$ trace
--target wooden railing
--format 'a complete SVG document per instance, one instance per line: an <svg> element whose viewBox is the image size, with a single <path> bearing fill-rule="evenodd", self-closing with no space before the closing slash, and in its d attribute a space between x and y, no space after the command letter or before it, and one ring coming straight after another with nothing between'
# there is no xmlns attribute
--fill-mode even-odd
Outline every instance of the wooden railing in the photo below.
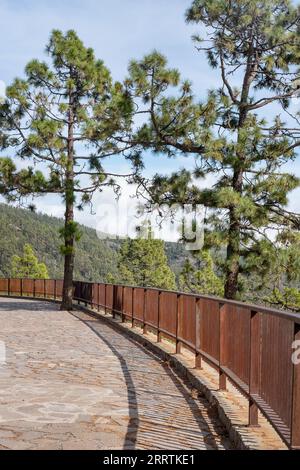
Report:
<svg viewBox="0 0 300 470"><path fill-rule="evenodd" d="M156 332L158 343L164 336L173 340L178 354L183 346L195 354L195 367L200 369L203 359L219 372L219 388L225 390L227 380L231 381L249 401L249 426L258 425L258 409L262 412L290 448L300 449L300 315L264 307L209 296L195 295L158 289L98 283L76 282L74 284L74 300L91 308L120 315L121 319L141 326L145 333L149 329ZM0 295L25 296L37 298L60 299L62 294L62 280L0 279Z"/></svg>

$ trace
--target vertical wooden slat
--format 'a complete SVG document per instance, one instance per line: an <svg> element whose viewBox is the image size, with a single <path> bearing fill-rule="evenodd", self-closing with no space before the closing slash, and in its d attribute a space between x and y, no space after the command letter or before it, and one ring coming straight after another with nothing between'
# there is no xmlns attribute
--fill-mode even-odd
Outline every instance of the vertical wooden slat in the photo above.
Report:
<svg viewBox="0 0 300 470"><path fill-rule="evenodd" d="M300 449L300 355L299 351L300 337L300 325L295 323L295 330L294 337L295 345L297 349L293 355L293 375L292 398L292 403L291 436L291 449Z"/></svg>
<svg viewBox="0 0 300 470"><path fill-rule="evenodd" d="M91 287L91 291L90 304L90 308L93 309L94 307L94 284L92 284Z"/></svg>
<svg viewBox="0 0 300 470"><path fill-rule="evenodd" d="M265 403L279 416L282 424L288 428L283 432L287 438L287 430L291 430L292 388L293 366L291 359L291 346L294 336L294 322L278 315L274 315L267 313L263 313L261 318L262 328L262 342L261 346L262 350L261 359L261 375L260 396Z"/></svg>
<svg viewBox="0 0 300 470"><path fill-rule="evenodd" d="M255 311L251 311L250 324L250 372L249 391L250 395L249 400L249 426L258 426L258 409L256 405L251 398L252 394L258 395L260 391L260 384L261 362L261 328L260 313Z"/></svg>
<svg viewBox="0 0 300 470"><path fill-rule="evenodd" d="M88 304L87 289L85 288L85 284L82 282L83 291L85 295L84 294L85 302L85 303L86 308Z"/></svg>
<svg viewBox="0 0 300 470"><path fill-rule="evenodd" d="M195 309L196 317L196 343L195 364L195 368L200 369L202 368L202 362L201 353L200 355L199 351L201 348L201 314L200 303L200 299L196 299Z"/></svg>
<svg viewBox="0 0 300 470"><path fill-rule="evenodd" d="M147 299L147 289L144 289L144 294L143 311L143 334L146 334L147 332L146 317L146 313L147 303L146 305Z"/></svg>
<svg viewBox="0 0 300 470"><path fill-rule="evenodd" d="M161 301L161 291L159 291L158 294L158 316L157 333L157 342L161 342L162 338L162 336L160 330L160 319Z"/></svg>
<svg viewBox="0 0 300 470"><path fill-rule="evenodd" d="M135 293L135 289L133 286L132 291L132 315L131 324L132 328L133 328L135 324L134 319L134 307Z"/></svg>
<svg viewBox="0 0 300 470"><path fill-rule="evenodd" d="M227 305L219 303L219 329L220 335L219 339L220 339L219 362L219 390L226 390L226 377L225 373L221 369L221 367L226 365L226 350L227 346L226 335L226 317Z"/></svg>
<svg viewBox="0 0 300 470"><path fill-rule="evenodd" d="M121 320L124 324L125 320L124 309L124 286L122 286L122 306L121 310L122 314L121 316Z"/></svg>
<svg viewBox="0 0 300 470"><path fill-rule="evenodd" d="M181 340L180 342L181 335L181 301L182 297L181 294L178 294L177 297L177 303L176 322L176 354L180 354L181 352Z"/></svg>
<svg viewBox="0 0 300 470"><path fill-rule="evenodd" d="M163 330L173 336L176 336L176 324L177 318L176 320L177 308L177 294L175 293L161 291L160 298L160 330L163 331Z"/></svg>
<svg viewBox="0 0 300 470"><path fill-rule="evenodd" d="M219 350L220 346L219 335L220 322L219 315L219 302L215 300L205 299L200 299L201 313L201 320L202 324L201 329L201 350L206 353L210 355L215 361L219 361Z"/></svg>
<svg viewBox="0 0 300 470"><path fill-rule="evenodd" d="M116 294L117 286L113 286L112 289L112 297L113 295L112 302L112 317L115 318L115 308L116 298Z"/></svg>

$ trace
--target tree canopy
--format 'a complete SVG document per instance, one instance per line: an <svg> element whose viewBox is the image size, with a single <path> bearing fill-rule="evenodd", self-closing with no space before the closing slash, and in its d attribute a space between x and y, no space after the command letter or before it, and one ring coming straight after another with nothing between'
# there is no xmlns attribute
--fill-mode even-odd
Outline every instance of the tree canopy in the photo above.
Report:
<svg viewBox="0 0 300 470"><path fill-rule="evenodd" d="M289 193L300 186L299 178L285 170L285 164L295 161L297 148L300 144L297 134L280 118L280 111L288 113L289 100L298 94L299 80L296 66L299 54L299 10L288 1L237 1L227 2L222 0L202 1L195 0L187 13L187 20L201 26L206 32L206 38L194 37L198 49L205 52L210 65L219 74L220 88L210 91L206 100L196 103L190 82L181 80L178 71L168 67L166 58L156 51L141 60L130 62L128 82L139 113L148 117L128 139L140 146L171 157L181 154L195 158L195 167L193 173L184 169L171 175L157 175L149 180L140 180L140 190L148 200L149 206L160 203L202 205L208 208L205 224L206 231L205 236L206 247L226 246L225 279L225 297L230 298L240 297L243 288L241 275L246 258L256 253L261 239L274 240L279 243L282 233L291 235L300 228L300 216L287 209ZM215 184L208 188L198 183L210 173L215 177ZM269 115L269 109L278 109L278 115L272 111L273 121L264 117Z"/></svg>
<svg viewBox="0 0 300 470"><path fill-rule="evenodd" d="M164 243L162 240L149 238L141 238L131 239L127 238L122 244L120 248L118 264L118 274L117 279L112 277L112 281L123 284L147 287L154 287L171 290L176 289L175 275L169 267L164 247Z"/></svg>
<svg viewBox="0 0 300 470"><path fill-rule="evenodd" d="M179 277L179 287L182 291L200 294L214 295L223 297L224 293L224 285L222 279L216 274L213 259L211 255L208 251L203 250L195 253L192 260L186 259L182 270Z"/></svg>
<svg viewBox="0 0 300 470"><path fill-rule="evenodd" d="M72 286L74 259L74 243L80 236L74 217L74 208L83 209L84 205L91 204L93 194L96 190L101 191L108 185L118 191L120 187L116 178L123 175L104 169L104 163L110 157L116 155L131 162L128 177L138 169L140 162L136 154L127 155L125 146L115 140L114 135L129 129L131 122L131 102L125 87L120 82L113 82L110 73L101 60L97 60L91 48L86 48L75 32L71 30L64 34L60 31L54 29L46 48L51 64L37 60L33 60L27 64L24 79L17 78L12 85L7 87L7 100L1 108L1 122L4 123L1 141L2 148L12 148L15 156L13 160L6 158L0 161L1 190L11 201L25 194L39 194L55 193L61 195L65 205L65 223L61 233L63 240L62 251L65 257L63 300L62 308L72 308ZM17 169L17 159L28 161L28 168L21 170ZM33 170L38 164L38 171Z"/></svg>

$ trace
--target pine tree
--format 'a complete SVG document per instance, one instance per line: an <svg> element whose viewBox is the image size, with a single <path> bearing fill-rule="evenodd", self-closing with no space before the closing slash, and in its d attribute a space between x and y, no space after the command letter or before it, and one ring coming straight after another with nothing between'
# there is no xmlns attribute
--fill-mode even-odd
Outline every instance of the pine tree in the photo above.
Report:
<svg viewBox="0 0 300 470"><path fill-rule="evenodd" d="M281 290L275 288L270 296L266 298L267 302L278 307L295 311L300 313L300 290L296 288L285 287Z"/></svg>
<svg viewBox="0 0 300 470"><path fill-rule="evenodd" d="M7 101L1 108L1 118L6 124L1 140L2 148L12 147L16 158L31 162L32 166L22 172L18 170L16 164L7 158L0 163L1 191L11 199L27 194L39 194L55 193L61 196L65 205L65 223L61 233L63 240L62 251L65 259L62 309L72 309L74 255L75 243L81 236L74 218L74 208L83 209L84 204L91 204L93 192L112 186L117 193L120 187L116 178L120 176L129 176L136 171L140 163L139 156L133 153L130 158L124 154L127 147L119 143L113 137L120 134L131 125L131 103L125 88L119 83L113 83L109 71L100 60L96 60L93 50L85 47L74 31L69 31L65 34L56 30L52 32L46 51L53 65L33 59L25 68L26 78L15 80L11 86L7 87ZM114 154L131 161L132 167L128 174L113 173L104 169L104 161ZM39 168L38 172L32 171L35 166Z"/></svg>
<svg viewBox="0 0 300 470"><path fill-rule="evenodd" d="M269 241L263 240L258 241L256 245L252 247L252 253L248 256L246 261L243 266L242 274L248 287L243 299L275 305L281 307L299 311L300 307L299 299L300 265L300 240L299 233L295 232L283 232L280 236L280 243L278 247Z"/></svg>
<svg viewBox="0 0 300 470"><path fill-rule="evenodd" d="M154 287L164 289L171 290L176 288L175 276L169 267L164 249L164 243L162 240L150 238L141 238L131 239L127 238L122 244L119 252L118 269L118 278L112 281L124 284L145 287Z"/></svg>
<svg viewBox="0 0 300 470"><path fill-rule="evenodd" d="M287 0L267 0L263 2L252 0L227 1L221 0L195 0L187 13L187 20L205 28L207 35L204 41L196 36L197 49L205 51L210 65L220 77L221 88L209 91L207 100L201 103L195 102L190 82L181 81L178 71L168 68L166 59L156 51L140 60L132 62L129 69L129 84L139 112L149 118L127 140L171 157L181 154L194 157L196 163L194 173L183 170L168 176L157 175L150 181L142 180L139 187L151 205L165 203L169 205L178 204L204 205L209 209L206 221L206 248L226 245L225 280L225 298L237 298L242 290L241 274L245 261L261 238L270 239L270 234L300 230L300 216L287 210L288 194L299 186L299 178L284 171L284 163L294 161L300 141L295 140L280 117L278 112L288 110L289 99L298 92L298 75L293 63L299 51L300 38L298 31L300 20L299 10ZM210 188L200 189L198 181L210 173L215 176L215 184ZM262 117L262 111L269 117L269 122Z"/></svg>
<svg viewBox="0 0 300 470"><path fill-rule="evenodd" d="M224 286L222 281L216 274L212 257L209 251L203 250L202 251L193 253L193 260L186 259L184 266L179 277L179 286L180 290L187 292L220 296L224 296Z"/></svg>
<svg viewBox="0 0 300 470"><path fill-rule="evenodd" d="M47 268L44 263L40 263L34 253L32 246L29 244L25 244L23 250L23 256L14 255L11 262L12 266L12 276L15 278L49 279Z"/></svg>

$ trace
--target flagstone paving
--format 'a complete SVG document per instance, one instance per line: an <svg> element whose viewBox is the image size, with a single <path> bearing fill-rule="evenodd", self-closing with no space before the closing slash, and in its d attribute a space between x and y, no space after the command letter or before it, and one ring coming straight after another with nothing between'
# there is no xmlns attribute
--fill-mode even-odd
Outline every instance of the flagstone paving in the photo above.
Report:
<svg viewBox="0 0 300 470"><path fill-rule="evenodd" d="M164 362L123 334L116 331L108 325L81 312L60 312L57 305L40 301L0 299L0 345L5 345L6 357L0 356L0 449L230 449L231 445L227 433L205 399L194 396L187 383L181 380Z"/></svg>

